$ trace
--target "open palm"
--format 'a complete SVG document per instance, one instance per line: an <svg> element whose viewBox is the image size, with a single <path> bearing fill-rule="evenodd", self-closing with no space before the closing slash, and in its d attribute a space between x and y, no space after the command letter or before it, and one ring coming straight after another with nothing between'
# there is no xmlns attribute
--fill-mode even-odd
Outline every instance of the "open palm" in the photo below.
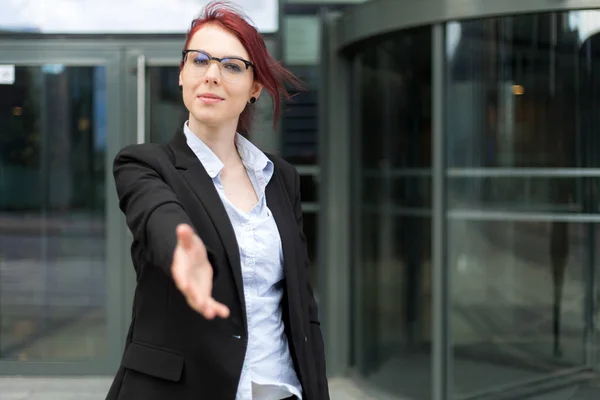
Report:
<svg viewBox="0 0 600 400"><path fill-rule="evenodd" d="M229 309L224 305L216 301L212 296L213 268L208 259L206 248L201 240L189 225L182 224L177 227L176 232L178 242L174 252L172 265L171 267L172 275L176 285L183 294L191 307L208 319L212 319L218 316L224 318L229 317Z"/></svg>

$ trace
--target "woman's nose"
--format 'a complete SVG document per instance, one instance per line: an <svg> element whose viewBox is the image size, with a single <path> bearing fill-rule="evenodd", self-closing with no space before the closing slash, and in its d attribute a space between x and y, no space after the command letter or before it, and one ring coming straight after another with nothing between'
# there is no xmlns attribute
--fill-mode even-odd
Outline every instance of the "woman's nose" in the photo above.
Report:
<svg viewBox="0 0 600 400"><path fill-rule="evenodd" d="M220 80L220 66L215 62L214 62L209 65L205 75L206 80L210 80L216 82L217 84Z"/></svg>

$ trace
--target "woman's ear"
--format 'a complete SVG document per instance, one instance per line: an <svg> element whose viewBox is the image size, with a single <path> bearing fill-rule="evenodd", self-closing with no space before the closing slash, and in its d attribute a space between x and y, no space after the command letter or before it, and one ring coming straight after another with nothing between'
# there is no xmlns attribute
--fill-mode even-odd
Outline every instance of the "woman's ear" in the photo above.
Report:
<svg viewBox="0 0 600 400"><path fill-rule="evenodd" d="M256 81L255 81L252 86L251 90L250 97L254 97L257 99L259 98L262 91L263 87L261 84Z"/></svg>

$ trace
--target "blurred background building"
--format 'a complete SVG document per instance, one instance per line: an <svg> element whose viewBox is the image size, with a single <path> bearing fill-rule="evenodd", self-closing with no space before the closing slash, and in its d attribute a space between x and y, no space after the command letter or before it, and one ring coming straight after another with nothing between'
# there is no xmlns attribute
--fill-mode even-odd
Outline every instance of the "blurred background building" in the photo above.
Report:
<svg viewBox="0 0 600 400"><path fill-rule="evenodd" d="M287 104L277 132L271 132L271 103L261 98L252 138L261 148L281 154L299 169L313 280L320 305L331 377L347 376L376 399L578 399L600 397L593 387L600 372L600 290L600 0L237 0L263 33L273 55L304 80L307 89ZM111 173L113 156L130 142L166 142L186 118L177 85L178 65L186 28L205 0L137 1L0 0L0 375L112 375L118 365L129 322L135 278L129 255L130 237L118 206Z"/></svg>

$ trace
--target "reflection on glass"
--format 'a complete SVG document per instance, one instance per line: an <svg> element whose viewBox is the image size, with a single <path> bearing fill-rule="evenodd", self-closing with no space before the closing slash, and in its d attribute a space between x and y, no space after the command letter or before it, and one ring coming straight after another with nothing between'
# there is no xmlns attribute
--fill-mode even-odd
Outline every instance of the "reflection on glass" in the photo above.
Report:
<svg viewBox="0 0 600 400"><path fill-rule="evenodd" d="M429 27L404 31L357 52L358 74L353 80L357 85L358 113L360 117L355 149L356 199L354 206L355 224L354 234L353 325L353 362L357 371L377 389L402 398L431 399L431 230L431 129L431 32Z"/></svg>
<svg viewBox="0 0 600 400"><path fill-rule="evenodd" d="M0 263L0 360L49 361L98 358L106 353L106 310L105 143L105 69L101 67L73 67L49 68L16 66L16 84L0 86Z"/></svg>
<svg viewBox="0 0 600 400"><path fill-rule="evenodd" d="M600 171L600 135L597 115L600 71L598 34L582 42L576 20L567 13L546 13L451 23L447 25L447 90L448 230L448 266L452 268L454 377L456 392L463 394L489 389L498 385L518 385L527 379L586 364L586 346L591 346L592 312L596 299L592 278L596 264Z"/></svg>
<svg viewBox="0 0 600 400"><path fill-rule="evenodd" d="M178 129L182 129L185 121L189 118L189 114L183 102L181 91L178 86L179 66L173 67L150 67L147 71L148 81L149 113L148 111L150 141L154 143L167 143L171 140Z"/></svg>
<svg viewBox="0 0 600 400"><path fill-rule="evenodd" d="M455 385L461 393L491 389L495 386L517 382L561 369L584 364L586 282L589 278L587 267L589 260L589 236L597 236L597 227L592 224L554 222L467 220L458 217L449 222L449 255L454 274L452 328L454 351Z"/></svg>
<svg viewBox="0 0 600 400"><path fill-rule="evenodd" d="M303 165L312 166L318 164L319 150L318 144L319 104L319 92L322 88L322 84L318 65L289 65L287 66L303 83L304 89L300 91L293 87L288 88L292 97L285 105L280 124L281 138L281 154L288 161L295 165Z"/></svg>

